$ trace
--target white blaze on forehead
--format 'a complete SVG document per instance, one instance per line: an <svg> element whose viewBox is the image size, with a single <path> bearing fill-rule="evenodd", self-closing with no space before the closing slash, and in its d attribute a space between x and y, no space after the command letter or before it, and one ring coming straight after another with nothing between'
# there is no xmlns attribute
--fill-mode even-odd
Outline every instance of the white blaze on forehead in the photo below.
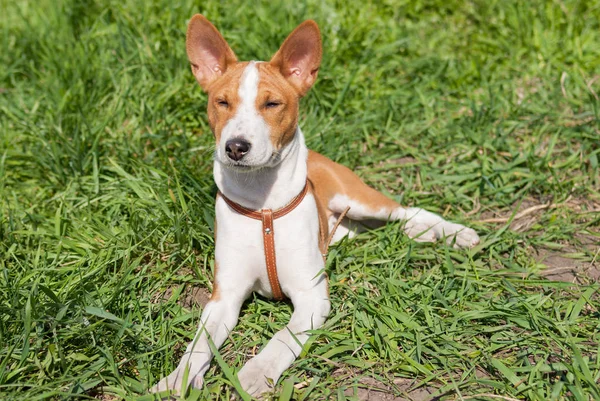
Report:
<svg viewBox="0 0 600 401"><path fill-rule="evenodd" d="M255 62L251 61L245 68L240 80L240 84L238 94L241 100L241 104L238 112L256 112L255 103L258 93L259 73Z"/></svg>
<svg viewBox="0 0 600 401"><path fill-rule="evenodd" d="M270 141L270 128L258 111L256 107L256 101L258 94L258 89L260 78L260 74L255 62L251 61L245 68L240 78L238 93L240 100L236 113L226 124L221 134L221 145L217 152L217 157L226 162L230 162L227 158L225 146L228 140L236 138L245 140L250 143L250 149L243 159L242 163L249 166L258 165L263 165L269 161L273 152L273 147Z"/></svg>

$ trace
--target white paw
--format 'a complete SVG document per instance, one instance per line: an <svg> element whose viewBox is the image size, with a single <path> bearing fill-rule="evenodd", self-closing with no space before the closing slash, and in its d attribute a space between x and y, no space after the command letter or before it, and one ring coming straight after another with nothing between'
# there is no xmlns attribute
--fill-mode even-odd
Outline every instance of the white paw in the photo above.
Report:
<svg viewBox="0 0 600 401"><path fill-rule="evenodd" d="M170 374L150 389L150 393L157 393L169 390L169 393L176 395L185 394L189 387L200 389L203 384L203 374L202 367L192 362L187 362L187 357L185 362L182 360L177 368ZM187 382L184 383L186 365L190 366L187 373Z"/></svg>
<svg viewBox="0 0 600 401"><path fill-rule="evenodd" d="M475 246L480 243L480 239L477 233L472 229L459 224L449 223L445 223L441 228L440 233L440 237L446 236L446 241L449 245L453 244L454 248L471 248Z"/></svg>
<svg viewBox="0 0 600 401"><path fill-rule="evenodd" d="M425 224L417 224L409 222L406 223L404 229L405 233L412 239L417 242L435 242L437 238L436 237L436 233L431 229L431 225Z"/></svg>
<svg viewBox="0 0 600 401"><path fill-rule="evenodd" d="M254 357L247 362L238 373L238 378L243 389L249 394L254 397L260 397L261 394L272 391L274 385L280 376L270 370L274 363L265 363Z"/></svg>

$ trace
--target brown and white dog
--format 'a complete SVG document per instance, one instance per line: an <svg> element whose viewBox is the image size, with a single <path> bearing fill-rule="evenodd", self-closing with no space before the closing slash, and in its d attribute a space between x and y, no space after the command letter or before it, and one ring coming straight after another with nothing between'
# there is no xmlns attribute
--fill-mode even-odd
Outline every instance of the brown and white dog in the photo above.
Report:
<svg viewBox="0 0 600 401"><path fill-rule="evenodd" d="M274 242L273 256L281 292L292 301L294 309L290 322L271 339L261 352L246 363L237 375L241 385L249 394L256 396L268 391L299 354L308 337L307 331L321 327L330 311L327 279L324 272L323 241L341 214L349 208L333 240L353 233L352 221L403 221L405 234L419 241L431 242L442 238L457 247L471 247L479 243L479 236L471 229L446 221L439 216L418 208L405 208L365 184L350 170L307 148L298 123L299 101L316 81L322 53L320 33L315 21L305 21L292 32L269 62L238 62L235 55L217 29L203 15L195 15L189 23L186 46L193 73L199 84L208 94L208 119L216 140L214 178L220 193L216 201L216 221L215 278L212 297L202 313L200 327L175 370L153 387L152 391L184 391L189 386L200 388L213 355L209 343L209 337L216 347L220 347L237 322L242 303L254 291L265 297L274 297L273 278L267 273L266 234L271 234ZM280 210L295 200L300 203L272 223L273 232L257 219L250 218L236 210L235 205L252 210ZM306 185L309 190L305 197L299 197Z"/></svg>

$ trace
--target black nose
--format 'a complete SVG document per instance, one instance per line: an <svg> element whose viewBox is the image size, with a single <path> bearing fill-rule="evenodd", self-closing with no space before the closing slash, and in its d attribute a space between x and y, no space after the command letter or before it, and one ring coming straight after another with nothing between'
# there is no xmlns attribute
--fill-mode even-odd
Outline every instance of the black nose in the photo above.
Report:
<svg viewBox="0 0 600 401"><path fill-rule="evenodd" d="M237 139L232 139L227 141L226 144L225 150L229 158L235 161L241 160L249 150L251 146L249 142L239 138Z"/></svg>

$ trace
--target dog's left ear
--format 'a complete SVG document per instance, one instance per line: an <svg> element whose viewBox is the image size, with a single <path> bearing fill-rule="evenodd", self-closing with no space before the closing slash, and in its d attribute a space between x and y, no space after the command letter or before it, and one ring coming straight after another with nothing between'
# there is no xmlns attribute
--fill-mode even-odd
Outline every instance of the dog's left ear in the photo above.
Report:
<svg viewBox="0 0 600 401"><path fill-rule="evenodd" d="M288 36L275 55L271 59L270 64L277 68L281 73L296 89L300 96L304 96L316 81L321 61L322 53L322 49L320 32L318 26L314 20L307 20L301 24Z"/></svg>

